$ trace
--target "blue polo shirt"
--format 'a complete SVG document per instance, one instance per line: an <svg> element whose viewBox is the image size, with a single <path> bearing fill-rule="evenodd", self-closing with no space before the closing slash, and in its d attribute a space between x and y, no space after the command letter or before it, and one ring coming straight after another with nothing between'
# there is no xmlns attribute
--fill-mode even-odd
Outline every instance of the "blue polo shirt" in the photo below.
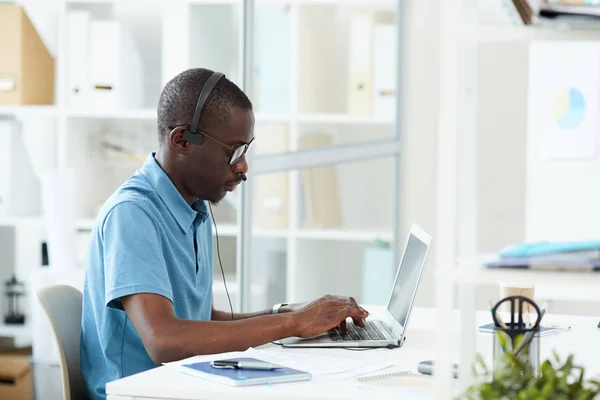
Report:
<svg viewBox="0 0 600 400"><path fill-rule="evenodd" d="M139 336L124 310L120 300L122 296L140 293L152 293L163 296L172 302L176 317L189 320L210 320L212 304L212 232L206 204L201 200L191 206L186 203L169 178L157 163L152 152L141 168L120 187L105 203L99 214L91 234L83 296L81 343L81 368L89 396L94 400L106 398L105 387L107 382L150 369L157 366L149 357Z"/></svg>

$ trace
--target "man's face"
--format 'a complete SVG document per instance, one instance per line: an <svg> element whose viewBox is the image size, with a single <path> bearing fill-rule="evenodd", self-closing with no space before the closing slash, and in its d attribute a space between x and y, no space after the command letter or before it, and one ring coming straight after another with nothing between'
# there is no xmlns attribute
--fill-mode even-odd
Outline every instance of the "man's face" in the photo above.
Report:
<svg viewBox="0 0 600 400"><path fill-rule="evenodd" d="M245 173L249 169L244 156L233 165L229 164L232 153L231 147L236 147L250 142L253 138L254 124L254 116L251 110L232 109L230 113L230 118L228 126L214 127L204 133L223 143L223 145L205 136L202 145L193 145L192 156L187 158L187 163L185 172L187 189L197 198L217 203L224 198L228 191L233 191L240 182L239 173Z"/></svg>

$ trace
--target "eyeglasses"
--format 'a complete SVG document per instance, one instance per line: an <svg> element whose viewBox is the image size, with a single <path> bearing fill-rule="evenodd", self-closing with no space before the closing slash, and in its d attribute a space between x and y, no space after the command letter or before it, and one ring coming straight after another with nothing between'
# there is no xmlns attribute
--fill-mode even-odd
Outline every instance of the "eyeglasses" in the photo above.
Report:
<svg viewBox="0 0 600 400"><path fill-rule="evenodd" d="M196 132L218 143L228 149L231 153L229 164L232 165L236 164L244 155L255 138L254 136L249 143L245 143L237 146L231 146L224 143L210 136L203 132L199 130ZM169 126L168 129L171 130L175 129L177 127L190 127L190 125L181 125Z"/></svg>

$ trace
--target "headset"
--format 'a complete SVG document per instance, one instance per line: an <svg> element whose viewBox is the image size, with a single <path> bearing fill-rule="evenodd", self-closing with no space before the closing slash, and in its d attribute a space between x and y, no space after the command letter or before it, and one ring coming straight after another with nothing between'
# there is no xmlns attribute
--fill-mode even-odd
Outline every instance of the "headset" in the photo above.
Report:
<svg viewBox="0 0 600 400"><path fill-rule="evenodd" d="M199 95L190 128L183 131L183 139L192 143L199 145L203 144L203 135L198 130L201 114L205 104L211 92L222 77L224 77L224 74L219 72L213 72L203 86Z"/></svg>
<svg viewBox="0 0 600 400"><path fill-rule="evenodd" d="M200 119L204 106L210 94L221 78L225 76L223 73L217 72L213 72L203 86L198 98L190 129L185 129L183 132L183 139L193 144L202 145L204 137L198 130ZM239 173L238 176L241 180L246 181L248 177L243 173Z"/></svg>

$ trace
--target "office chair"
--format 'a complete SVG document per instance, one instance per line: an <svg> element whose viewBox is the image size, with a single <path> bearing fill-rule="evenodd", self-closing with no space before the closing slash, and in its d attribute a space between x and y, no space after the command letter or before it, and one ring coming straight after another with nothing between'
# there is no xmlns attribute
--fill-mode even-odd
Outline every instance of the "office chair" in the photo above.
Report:
<svg viewBox="0 0 600 400"><path fill-rule="evenodd" d="M35 293L49 319L51 327L56 339L59 352L63 391L65 400L73 400L88 399L80 366L80 338L82 314L82 293L76 288L65 285L55 285L40 289Z"/></svg>

